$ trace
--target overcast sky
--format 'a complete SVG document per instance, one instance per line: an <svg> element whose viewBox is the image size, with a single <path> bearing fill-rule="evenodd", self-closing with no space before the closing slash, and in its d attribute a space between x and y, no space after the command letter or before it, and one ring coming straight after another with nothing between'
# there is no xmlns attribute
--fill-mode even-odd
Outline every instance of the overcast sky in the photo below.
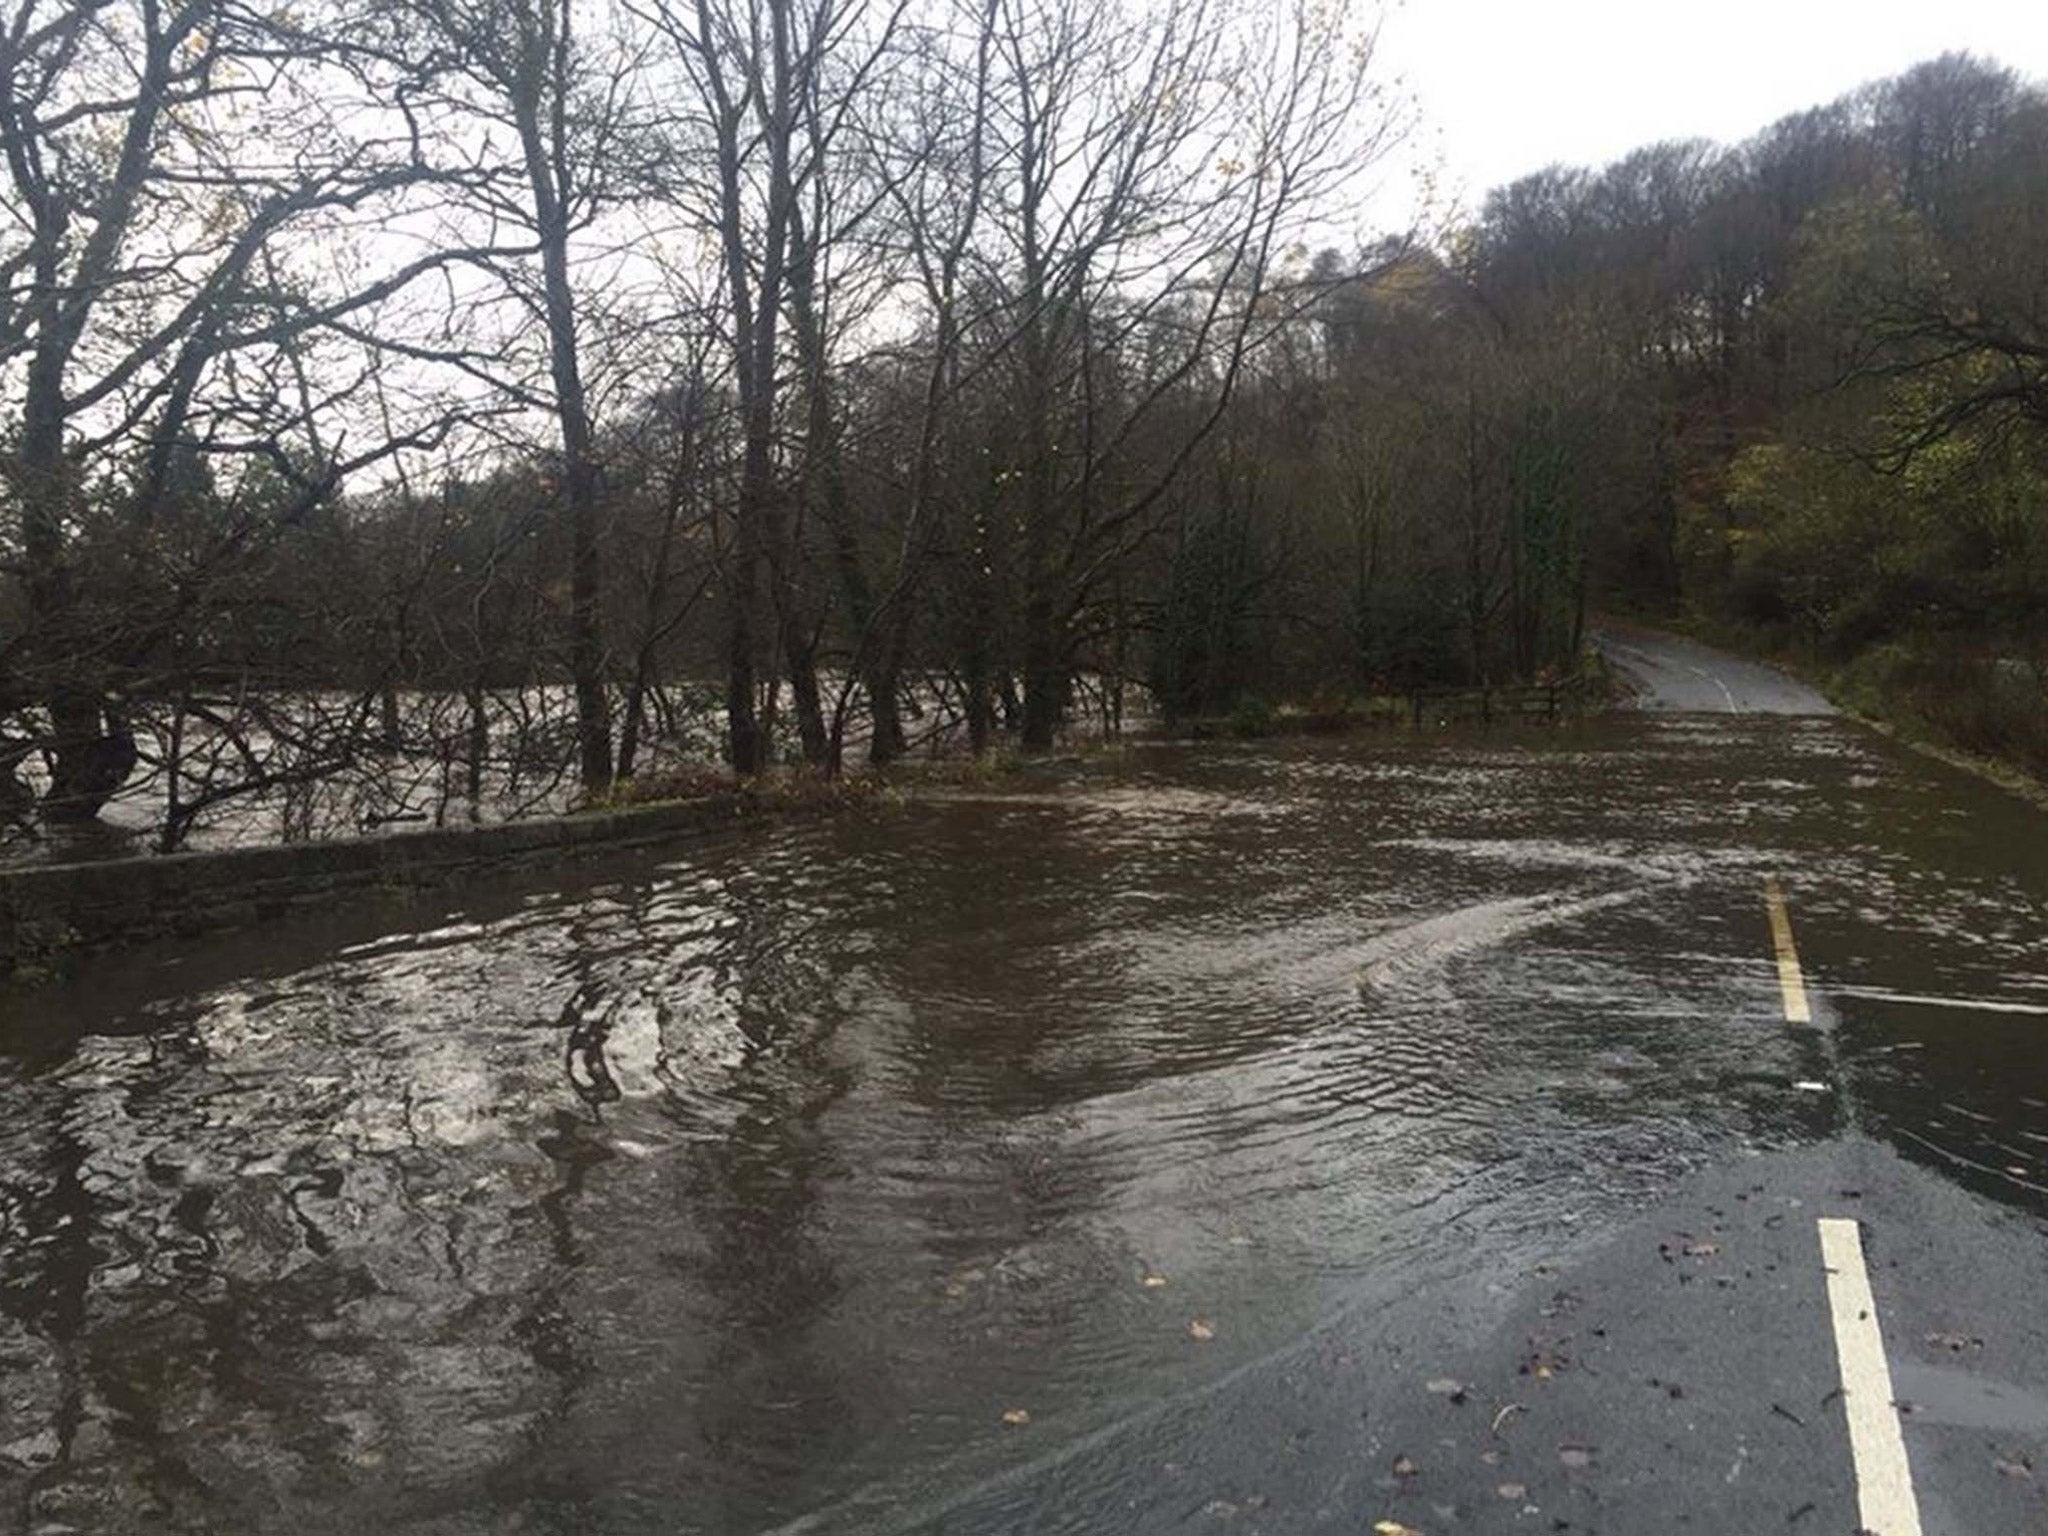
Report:
<svg viewBox="0 0 2048 1536"><path fill-rule="evenodd" d="M1486 189L1553 162L1598 165L1658 139L1700 136L1738 141L1782 116L1949 50L1988 55L2034 79L2048 79L2048 0L1548 0L1395 0L1382 35L1381 67L1402 77L1422 112L1422 147L1440 159L1467 206L1475 208Z"/></svg>

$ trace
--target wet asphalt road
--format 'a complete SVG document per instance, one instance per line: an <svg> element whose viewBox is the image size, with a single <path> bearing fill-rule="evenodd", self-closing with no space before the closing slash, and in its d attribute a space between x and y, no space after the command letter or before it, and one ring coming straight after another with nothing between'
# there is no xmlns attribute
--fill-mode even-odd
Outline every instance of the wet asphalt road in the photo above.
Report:
<svg viewBox="0 0 2048 1536"><path fill-rule="evenodd" d="M1823 1213L1862 1220L1925 1532L2023 1533L2046 1529L2040 1481L2048 1396L2041 1391L2048 1325L2040 1299L2048 1279L2039 1228L1990 1209L1868 1140L1850 1134L1804 1151L1746 1157L1695 1176L1651 1211L1541 1263L1510 1269L1480 1263L1421 1292L1335 1323L1257 1371L1173 1407L1144 1436L1151 1476L1132 1479L1120 1443L1089 1446L915 1521L918 1530L1363 1531L1382 1521L1425 1532L1859 1531L1858 1504L1815 1225Z"/></svg>
<svg viewBox="0 0 2048 1536"><path fill-rule="evenodd" d="M1832 704L1816 690L1780 672L1688 639L1610 620L1592 631L1590 638L1635 692L1634 705L1650 711L1821 716L1835 714Z"/></svg>
<svg viewBox="0 0 2048 1536"><path fill-rule="evenodd" d="M1814 1220L1860 1219L1926 1532L2048 1530L2048 1035L2048 821L2004 793L1827 716L1647 710L1574 725L1135 749L1118 761L1013 780L464 896L105 961L67 988L0 996L0 1532L1372 1531L1856 1530L1857 1507ZM1787 1024L1761 890L1768 876L1786 891L1813 1023ZM1627 636L1636 650L1743 700L1763 689L1731 660Z"/></svg>

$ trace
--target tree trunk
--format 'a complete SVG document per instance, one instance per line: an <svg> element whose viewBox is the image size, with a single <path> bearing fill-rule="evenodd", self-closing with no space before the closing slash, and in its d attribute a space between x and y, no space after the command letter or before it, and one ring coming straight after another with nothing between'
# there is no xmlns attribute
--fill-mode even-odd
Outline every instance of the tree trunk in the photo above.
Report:
<svg viewBox="0 0 2048 1536"><path fill-rule="evenodd" d="M792 102L788 0L772 0L768 6L767 81L761 92L730 91L712 47L703 57L714 94L719 182L718 225L733 327L734 382L742 423L743 447L732 577L728 589L728 752L734 771L746 777L765 771L770 753L769 727L755 711L754 607L764 558L769 562L771 583L778 583L784 528L774 501L772 454L776 397L777 329L787 286L786 264L792 200L790 158ZM749 191L742 170L742 131L750 108L758 114L760 136L768 158L762 226L758 238L745 217ZM784 593L774 591L779 618L788 619Z"/></svg>
<svg viewBox="0 0 2048 1536"><path fill-rule="evenodd" d="M45 297L24 381L13 490L20 501L32 665L41 673L52 777L43 802L44 816L56 822L90 822L127 781L137 761L135 742L116 711L102 711L109 689L86 619L79 613L66 545L77 476L66 454L67 372L97 302L116 283L123 242L150 171L175 54L202 19L203 7L193 6L166 19L147 10L140 87L90 234L76 240L78 266L68 274L62 271L67 250L74 243L72 198L30 175L40 192L29 199L32 292ZM31 162L19 144L11 152L18 178Z"/></svg>
<svg viewBox="0 0 2048 1536"><path fill-rule="evenodd" d="M90 822L125 783L137 762L134 737L103 713L104 686L94 674L99 664L92 638L82 633L75 584L64 544L73 482L63 450L62 363L39 354L31 366L18 463L30 628L34 638L34 665L43 679L42 700L49 722L47 749L52 774L42 802L42 814L53 823Z"/></svg>
<svg viewBox="0 0 2048 1536"><path fill-rule="evenodd" d="M487 698L481 681L477 680L466 690L465 703L469 714L465 755L465 789L469 820L474 824L481 820L481 803L489 741Z"/></svg>
<svg viewBox="0 0 2048 1536"><path fill-rule="evenodd" d="M815 663L816 639L800 633L794 623L784 620L783 645L792 692L792 701L798 722L799 738L807 763L819 768L827 768L831 754L830 738L826 727Z"/></svg>
<svg viewBox="0 0 2048 1536"><path fill-rule="evenodd" d="M756 776L766 766L763 734L757 713L753 627L758 565L758 531L747 505L748 493L743 481L738 521L726 584L727 620L727 683L728 761L737 775Z"/></svg>
<svg viewBox="0 0 2048 1536"><path fill-rule="evenodd" d="M869 756L871 763L881 766L901 757L907 749L898 698L900 669L901 628L893 627L887 648L890 654L869 664L864 682L869 702L871 722Z"/></svg>
<svg viewBox="0 0 2048 1536"><path fill-rule="evenodd" d="M386 754L396 754L404 746L397 688L394 683L388 681L379 689L380 725L378 749Z"/></svg>
<svg viewBox="0 0 2048 1536"><path fill-rule="evenodd" d="M1064 668L1059 654L1051 601L1036 593L1026 605L1023 686L1024 690L1022 744L1025 752L1042 753L1052 750L1061 714Z"/></svg>
<svg viewBox="0 0 2048 1536"><path fill-rule="evenodd" d="M618 779L630 779L636 772L639 741L644 727L645 701L647 682L644 658L629 685L623 715L615 772Z"/></svg>
<svg viewBox="0 0 2048 1536"><path fill-rule="evenodd" d="M992 680L985 635L978 631L969 636L963 660L963 685L965 696L965 714L971 753L978 759L986 753L993 731Z"/></svg>
<svg viewBox="0 0 2048 1536"><path fill-rule="evenodd" d="M569 216L541 124L543 80L536 69L523 78L515 104L526 169L534 200L535 230L542 260L543 294L549 337L551 374L564 459L564 497L571 534L570 664L576 707L580 778L586 793L608 788L613 770L599 608L601 571L598 542L599 482L587 397L580 369L573 288L568 269Z"/></svg>

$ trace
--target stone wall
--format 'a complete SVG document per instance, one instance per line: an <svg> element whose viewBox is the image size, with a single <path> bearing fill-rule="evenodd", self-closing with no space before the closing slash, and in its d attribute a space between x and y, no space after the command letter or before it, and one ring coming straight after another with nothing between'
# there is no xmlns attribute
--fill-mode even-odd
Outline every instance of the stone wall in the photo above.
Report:
<svg viewBox="0 0 2048 1536"><path fill-rule="evenodd" d="M723 797L475 828L424 830L362 840L319 842L0 870L0 979L29 980L63 971L93 949L232 929L326 905L355 893L419 890L449 885L479 874L556 863L637 846L684 840L733 824L750 813L747 801Z"/></svg>

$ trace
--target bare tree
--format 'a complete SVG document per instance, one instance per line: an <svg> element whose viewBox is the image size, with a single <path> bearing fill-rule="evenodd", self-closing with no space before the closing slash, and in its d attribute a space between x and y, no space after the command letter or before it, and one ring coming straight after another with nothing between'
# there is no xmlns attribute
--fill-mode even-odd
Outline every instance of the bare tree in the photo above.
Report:
<svg viewBox="0 0 2048 1536"><path fill-rule="evenodd" d="M848 119L892 45L903 10L840 0L658 0L643 12L667 42L673 62L702 105L673 117L665 194L687 221L715 241L741 431L741 456L731 544L722 581L727 617L728 755L736 771L755 774L767 765L772 748L757 712L757 611L761 579L767 577L776 646L790 678L805 757L822 765L831 753L816 667L818 592L806 603L803 518L807 509L778 462L786 318L797 308L799 349L809 358L809 409L819 410L825 330L819 311L822 247L839 190L832 184ZM822 459L832 451L822 432L813 444Z"/></svg>
<svg viewBox="0 0 2048 1536"><path fill-rule="evenodd" d="M4 486L17 525L27 620L9 691L41 708L37 740L48 766L42 808L51 820L90 820L133 772L137 755L122 696L147 685L146 666L164 636L205 601L213 574L228 569L270 531L306 514L354 474L446 431L454 416L445 410L374 442L315 425L347 416L363 385L360 371L305 367L318 337L338 338L420 277L462 257L449 248L381 267L319 267L298 252L350 247L358 230L392 216L422 173L411 140L352 119L353 108L394 85L381 63L333 41L342 19L322 12L323 29L221 0L106 0L57 6L31 0L16 10L0 40L0 139L9 234L0 255L0 377L21 421L5 447ZM219 490L222 475L257 478L221 524L188 531L179 566L146 592L136 586L134 553L151 551L150 533L195 488L194 474ZM96 542L128 576L119 593L88 569Z"/></svg>
<svg viewBox="0 0 2048 1536"><path fill-rule="evenodd" d="M544 337L546 386L494 369L491 386L523 403L542 405L552 417L561 453L561 502L570 531L569 669L576 699L579 769L586 791L602 790L613 778L613 752L600 598L603 494L584 325L595 296L577 288L574 247L635 183L637 61L620 37L581 31L575 0L399 0L399 16L426 23L432 43L417 64L429 84L407 100L408 113L427 114L443 140L441 178L471 214L522 232L523 241L493 253L491 272ZM504 160L492 138L493 130L509 130L513 142Z"/></svg>
<svg viewBox="0 0 2048 1536"><path fill-rule="evenodd" d="M1368 85L1373 35L1350 33L1343 13L1300 6L1282 16L1210 2L1161 12L1058 0L1004 0L993 17L998 60L993 118L1001 127L990 235L978 252L987 281L1004 299L1004 321L992 344L1003 355L1018 431L1004 471L1021 536L1021 659L1026 749L1049 748L1060 718L1082 617L1102 586L1152 533L1165 497L1224 413L1250 357L1302 295L1276 287L1306 215L1324 215L1341 179L1364 176L1398 131L1398 118Z"/></svg>

